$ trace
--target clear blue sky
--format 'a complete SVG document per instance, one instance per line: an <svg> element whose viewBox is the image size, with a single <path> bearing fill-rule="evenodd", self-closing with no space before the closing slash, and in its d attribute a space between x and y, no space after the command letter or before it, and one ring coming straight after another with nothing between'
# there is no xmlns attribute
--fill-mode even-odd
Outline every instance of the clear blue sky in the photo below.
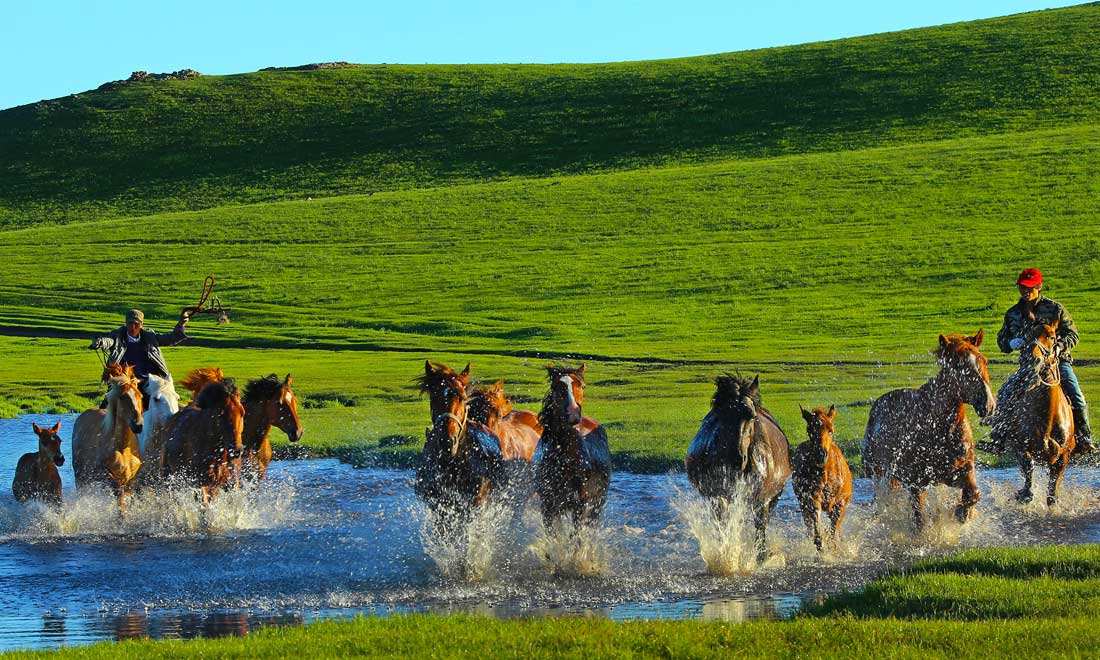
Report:
<svg viewBox="0 0 1100 660"><path fill-rule="evenodd" d="M674 57L800 43L989 17L1077 3L1052 0L931 0L900 2L885 0L683 0L650 1L458 0L451 2L412 0L293 0L233 0L172 2L167 0L24 0L3 3L0 35L0 109L93 88L104 82L127 77L133 69L160 72L190 67L209 74L237 73L267 67L340 60L362 63L591 62Z"/></svg>

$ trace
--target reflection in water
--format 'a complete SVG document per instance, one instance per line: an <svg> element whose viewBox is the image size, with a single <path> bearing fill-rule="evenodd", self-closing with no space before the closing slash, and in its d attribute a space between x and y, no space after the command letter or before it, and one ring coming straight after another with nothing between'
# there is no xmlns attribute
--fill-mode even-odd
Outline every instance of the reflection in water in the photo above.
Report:
<svg viewBox="0 0 1100 660"><path fill-rule="evenodd" d="M980 476L983 497L975 520L962 527L941 515L926 538L912 539L908 503L884 498L872 506L868 482L859 479L839 551L819 556L807 536L790 490L782 497L769 530L769 561L762 565L721 555L747 547L742 529L709 529L701 506L683 475L614 474L603 526L576 548L543 534L537 507L488 511L468 534L452 545L437 543L412 492L410 471L353 468L331 460L276 462L261 490L233 493L206 512L187 493L139 499L121 522L108 493L74 490L71 469L62 470L66 502L60 514L0 495L0 649L51 646L109 639L242 635L262 625L289 625L330 617L401 612L465 612L495 616L599 616L617 619L706 617L730 621L791 616L803 600L860 586L892 566L962 547L1096 541L1100 536L1100 476L1094 469L1072 468L1058 507L1020 506L1012 499L1019 480L1015 470L984 471ZM30 420L0 420L0 466L13 465L24 448L11 434L25 435ZM929 505L948 512L957 492L935 491Z"/></svg>

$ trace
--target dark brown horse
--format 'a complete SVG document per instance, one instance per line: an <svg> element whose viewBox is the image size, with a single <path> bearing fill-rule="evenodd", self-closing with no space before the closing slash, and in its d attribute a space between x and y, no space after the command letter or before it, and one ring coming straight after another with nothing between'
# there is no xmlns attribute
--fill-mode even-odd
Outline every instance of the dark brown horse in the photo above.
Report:
<svg viewBox="0 0 1100 660"><path fill-rule="evenodd" d="M702 495L710 500L717 517L724 517L740 483L747 483L751 488L751 502L756 533L757 556L763 557L766 551L766 526L791 473L789 441L773 417L762 405L759 390L759 375L751 381L729 374L718 376L710 410L689 447L685 463L689 480Z"/></svg>
<svg viewBox="0 0 1100 660"><path fill-rule="evenodd" d="M207 384L198 394L194 401L171 418L160 434L163 438L158 443L163 449L161 473L164 479L182 478L186 484L199 488L204 503L209 503L219 491L239 483L243 447L242 438L245 412L237 389L231 378Z"/></svg>
<svg viewBox="0 0 1100 660"><path fill-rule="evenodd" d="M491 489L491 483L487 475L481 473L473 455L476 450L467 433L467 388L469 384L470 364L459 374L444 365L425 361L424 374L417 379L421 392L428 392L432 424L426 431L426 440L416 471L415 490L446 529L466 522L473 508L485 502Z"/></svg>
<svg viewBox="0 0 1100 660"><path fill-rule="evenodd" d="M1006 426L1006 446L1015 449L1025 485L1016 495L1018 501L1026 503L1032 501L1032 474L1037 458L1048 465L1049 474L1046 503L1051 507L1056 501L1059 487L1076 445L1075 428L1071 406L1062 389L1059 369L1060 357L1055 348L1058 327L1057 323L1050 325L1043 325L1039 335L1020 355L1020 392L1009 402L998 401L998 407L1007 406L1012 410L1001 409L999 413L1011 415L1012 419Z"/></svg>
<svg viewBox="0 0 1100 660"><path fill-rule="evenodd" d="M808 439L796 447L792 456L794 493L799 503L804 520L818 550L823 550L822 534L820 527L821 513L827 514L830 521L829 540L835 545L838 541L841 524L852 496L853 487L851 470L842 452L833 439L834 425L837 413L833 405L827 410L818 407L812 411L800 409L807 426Z"/></svg>
<svg viewBox="0 0 1100 660"><path fill-rule="evenodd" d="M481 425L498 439L502 460L531 462L543 429L536 414L529 411L515 410L512 403L505 395L503 381L499 381L493 385L475 388L468 402L469 425Z"/></svg>
<svg viewBox="0 0 1100 660"><path fill-rule="evenodd" d="M961 499L955 510L955 517L962 522L968 520L980 496L977 486L975 452L972 430L964 406L971 404L983 418L991 414L997 405L990 388L987 360L979 349L985 333L980 330L972 337L955 334L940 336L936 356L941 368L939 373L920 388L894 390L877 399L872 406L867 424L862 452L863 465L867 475L877 482L906 488L910 495L917 531L924 530L926 489L937 483L961 489Z"/></svg>
<svg viewBox="0 0 1100 660"><path fill-rule="evenodd" d="M57 467L64 465L64 456L61 449L61 440L58 434L62 425L59 420L53 427L45 428L32 423L32 427L38 439L38 451L25 454L18 461L12 486L13 496L21 503L33 498L60 508L62 501L62 483Z"/></svg>
<svg viewBox="0 0 1100 660"><path fill-rule="evenodd" d="M274 373L265 377L249 381L246 387L243 402L245 413L242 439L244 448L242 467L245 474L262 480L273 455L269 437L272 426L283 431L291 442L298 442L305 433L299 418L297 399L291 387L292 379L289 373L282 381Z"/></svg>
<svg viewBox="0 0 1100 660"><path fill-rule="evenodd" d="M536 453L536 488L541 500L544 523L548 531L563 515L569 515L576 530L582 525L593 525L598 521L606 501L611 471L611 458L606 431L596 420L582 416L585 364L575 368L547 366L550 388L538 417L543 429Z"/></svg>

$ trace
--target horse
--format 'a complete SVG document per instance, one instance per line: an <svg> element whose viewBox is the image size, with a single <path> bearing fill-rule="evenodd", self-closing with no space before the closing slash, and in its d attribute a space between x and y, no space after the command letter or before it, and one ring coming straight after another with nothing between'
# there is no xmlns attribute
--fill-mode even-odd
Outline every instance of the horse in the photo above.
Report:
<svg viewBox="0 0 1100 660"><path fill-rule="evenodd" d="M162 479L182 478L184 482L199 489L204 504L209 504L219 491L238 484L243 450L242 438L245 412L237 389L231 378L222 381L209 383L198 393L193 402L179 411L162 430L160 444L163 448L161 462L161 475Z"/></svg>
<svg viewBox="0 0 1100 660"><path fill-rule="evenodd" d="M611 476L611 458L606 430L596 420L583 416L585 364L575 368L547 365L550 388L544 399L538 417L543 429L534 458L536 469L536 490L540 497L544 525L549 532L555 522L568 514L576 531L582 526L595 526L605 505Z"/></svg>
<svg viewBox="0 0 1100 660"><path fill-rule="evenodd" d="M171 378L163 378L154 374L148 375L144 388L148 403L148 408L144 414L143 430L139 437L139 448L142 456L148 458L153 454L151 444L157 433L180 408L180 399Z"/></svg>
<svg viewBox="0 0 1100 660"><path fill-rule="evenodd" d="M193 405L199 394L207 385L214 383L222 383L226 378L220 367L201 367L191 370L185 378L181 380L181 385L191 393L192 399L188 405Z"/></svg>
<svg viewBox="0 0 1100 660"><path fill-rule="evenodd" d="M142 464L138 437L143 431L142 395L131 366L108 365L105 374L108 385L105 408L88 409L76 419L72 436L71 451L77 486L99 482L108 484L118 499L120 512L125 512L127 496L132 492L133 481Z"/></svg>
<svg viewBox="0 0 1100 660"><path fill-rule="evenodd" d="M823 548L820 520L821 512L826 513L830 520L830 538L834 546L838 541L840 529L846 510L852 498L853 487L851 470L840 449L833 440L834 426L837 413L834 406L807 411L799 406L807 426L808 440L797 446L791 457L793 468L793 488L808 530L819 553Z"/></svg>
<svg viewBox="0 0 1100 660"><path fill-rule="evenodd" d="M877 483L888 482L893 488L904 487L909 491L917 532L923 531L926 522L924 509L927 489L936 482L961 490L961 498L954 511L957 521L967 522L981 497L977 486L975 450L972 430L964 408L968 403L983 417L990 416L997 406L991 390L987 360L980 350L985 331L980 330L970 338L961 334L939 335L939 347L934 352L941 368L938 374L919 388L894 390L878 398L872 405L863 441L862 456L865 473Z"/></svg>
<svg viewBox="0 0 1100 660"><path fill-rule="evenodd" d="M528 411L513 409L513 403L505 396L503 380L492 385L475 388L468 401L469 426L478 425L496 436L499 440L500 453L503 460L531 462L543 429L536 414Z"/></svg>
<svg viewBox="0 0 1100 660"><path fill-rule="evenodd" d="M751 381L739 376L725 374L717 377L711 407L689 447L685 462L689 480L702 496L710 500L713 511L720 521L724 518L740 484L745 483L751 487L750 499L754 521L757 556L762 559L766 553L766 527L791 473L789 441L771 413L763 407L759 391L759 375Z"/></svg>
<svg viewBox="0 0 1100 660"><path fill-rule="evenodd" d="M1014 447L1024 480L1024 487L1015 495L1018 502L1025 503L1032 501L1032 474L1037 458L1048 465L1049 475L1046 501L1048 506L1055 505L1059 487L1076 445L1076 431L1071 407L1062 389L1059 369L1060 357L1054 346L1059 322L1043 324L1038 337L1020 355L1019 392L1009 401L1002 400L1005 388L998 394L998 406L1005 413L1011 414L1012 418L1006 425L1006 447Z"/></svg>
<svg viewBox="0 0 1100 660"><path fill-rule="evenodd" d="M461 524L468 520L473 509L487 501L492 484L472 455L476 450L467 433L467 388L469 384L470 364L458 374L446 365L425 361L423 375L416 379L420 392L428 394L432 424L425 432L426 440L416 469L415 492L446 528Z"/></svg>
<svg viewBox="0 0 1100 660"><path fill-rule="evenodd" d="M274 373L265 377L249 381L246 387L243 402L245 413L242 438L244 449L242 468L246 474L254 476L256 480L263 480L273 455L269 436L273 426L284 432L291 442L299 442L305 433L299 418L297 397L291 388L292 379L290 373L281 381Z"/></svg>
<svg viewBox="0 0 1100 660"><path fill-rule="evenodd" d="M64 456L61 450L61 438L57 435L62 424L59 420L53 427L43 428L32 422L32 428L38 438L38 451L24 454L18 461L12 485L13 495L18 502L25 502L30 499L37 499L58 508L62 502L62 483L57 468L64 465Z"/></svg>

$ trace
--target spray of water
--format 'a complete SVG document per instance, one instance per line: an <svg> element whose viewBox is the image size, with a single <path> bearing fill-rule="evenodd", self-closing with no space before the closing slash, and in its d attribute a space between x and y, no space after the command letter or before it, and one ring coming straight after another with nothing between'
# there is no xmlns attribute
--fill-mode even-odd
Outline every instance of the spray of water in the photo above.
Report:
<svg viewBox="0 0 1100 660"><path fill-rule="evenodd" d="M530 551L546 569L556 576L571 577L592 577L610 574L611 538L611 530L595 525L574 525L571 520L562 519L547 529L541 525L532 543L528 546Z"/></svg>
<svg viewBox="0 0 1100 660"><path fill-rule="evenodd" d="M424 551L441 575L448 578L474 582L490 579L508 564L507 550L520 531L517 527L517 514L515 505L507 500L497 499L473 510L467 523L458 526L445 524L444 517L424 510L420 532Z"/></svg>
<svg viewBox="0 0 1100 660"><path fill-rule="evenodd" d="M0 508L0 540L48 541L63 538L135 536L166 538L182 538L285 526L299 522L304 515L295 508L296 492L292 479L265 483L257 488L232 490L222 493L209 505L203 505L192 488L172 487L138 493L131 498L126 514L120 514L116 499L106 487L86 486L71 494L59 509L35 502L22 505L12 502Z"/></svg>

